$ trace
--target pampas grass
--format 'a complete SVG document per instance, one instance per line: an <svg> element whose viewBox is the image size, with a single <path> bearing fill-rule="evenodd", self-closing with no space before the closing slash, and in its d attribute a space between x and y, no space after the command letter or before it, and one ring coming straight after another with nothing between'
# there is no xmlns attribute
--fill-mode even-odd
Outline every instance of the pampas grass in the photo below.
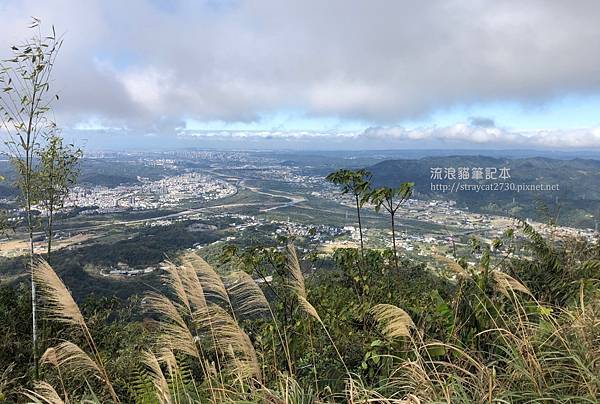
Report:
<svg viewBox="0 0 600 404"><path fill-rule="evenodd" d="M498 270L492 270L491 273L494 280L497 288L499 292L510 298L512 296L512 292L515 291L521 292L533 297L529 289L520 282L506 273Z"/></svg>
<svg viewBox="0 0 600 404"><path fill-rule="evenodd" d="M288 370L292 372L291 358L289 352L289 348L285 342L277 321L268 301L262 290L250 275L242 271L235 271L229 277L228 292L233 300L235 312L239 318L247 318L268 313L270 316L285 354Z"/></svg>
<svg viewBox="0 0 600 404"><path fill-rule="evenodd" d="M403 310L391 304L378 304L371 308L369 312L373 317L380 327L381 331L387 338L391 339L399 337L406 337L410 336L410 328L414 327L414 323L408 314Z"/></svg>
<svg viewBox="0 0 600 404"><path fill-rule="evenodd" d="M350 380L353 379L338 349L325 325L314 306L308 301L304 277L302 273L301 268L294 244L290 242L287 246L287 260L286 265L290 278L288 282L291 289L295 292L300 308L308 315L316 320L321 325L338 356Z"/></svg>
<svg viewBox="0 0 600 404"><path fill-rule="evenodd" d="M167 261L164 266L164 269L167 275L164 277L167 285L170 289L176 296L180 303L191 313L192 309L187 293L181 278L179 269L176 265L169 261Z"/></svg>
<svg viewBox="0 0 600 404"><path fill-rule="evenodd" d="M235 365L244 364L238 370L245 375L261 379L261 372L255 350L248 336L240 327L233 317L225 310L217 305L209 305L209 309L204 318L198 320L200 325L208 326L214 334L214 337L220 354L226 356L230 360L235 360Z"/></svg>
<svg viewBox="0 0 600 404"><path fill-rule="evenodd" d="M75 326L87 329L84 319L77 305L72 296L58 276L46 261L39 259L36 263L33 270L33 279L39 289L40 310L43 316L47 319L60 322L69 326Z"/></svg>
<svg viewBox="0 0 600 404"><path fill-rule="evenodd" d="M58 368L65 369L78 377L87 374L95 375L105 383L103 372L96 361L93 359L77 345L69 341L65 341L55 346L47 349L40 359L41 365L50 364Z"/></svg>
<svg viewBox="0 0 600 404"><path fill-rule="evenodd" d="M228 292L234 302L234 309L239 318L249 318L258 315L270 313L270 306L263 292L250 275L242 271L235 271L228 277L229 283L228 288Z"/></svg>
<svg viewBox="0 0 600 404"><path fill-rule="evenodd" d="M65 402L56 391L53 386L46 382L42 381L35 381L34 384L34 390L27 390L23 391L23 395L30 399L33 403L54 404L65 404Z"/></svg>
<svg viewBox="0 0 600 404"><path fill-rule="evenodd" d="M293 243L288 243L287 248L287 256L286 267L290 278L289 283L290 287L293 289L297 296L307 299L307 293L305 285L304 277L302 273L301 268L297 254L296 249Z"/></svg>
<svg viewBox="0 0 600 404"><path fill-rule="evenodd" d="M327 327L336 327L336 315L322 316L311 303L299 259L293 244L288 244L285 286L291 327L301 321L304 334L293 340L316 356L315 347L331 354L334 349L347 375L335 379L345 379L345 390L332 391L330 386L320 387L325 379L313 362L315 386L309 387L309 355L298 357L300 365L294 373L288 351L289 347L279 333L283 350L288 356L289 374L261 372L269 365L258 360L264 356L256 350L242 320L270 313L278 333L277 322L263 291L247 273L237 272L224 279L197 254L188 253L181 257L181 266L169 262L165 274L168 295L150 293L143 302L153 314L158 326L155 344L140 352L140 360L146 372L144 397L161 404L208 401L215 403L228 402L316 402L320 399L357 403L373 402L390 404L500 402L596 402L600 391L600 378L598 374L600 308L597 297L579 299L588 306L549 310L537 303L526 286L507 274L495 269L483 273L495 291L483 307L480 315L486 325L476 330L469 341L451 339L445 342L427 339L417 330L408 313L393 304L375 304L368 312L385 340L376 355L386 361L368 367L368 383L350 372ZM33 274L39 288L43 314L82 333L90 349L65 341L47 350L41 358L42 364L55 367L62 382L61 370L74 379L100 381L109 391L113 402L118 401L83 317L71 295L49 265L40 260ZM51 384L41 382L22 394L35 403L70 403L64 386L60 395ZM277 353L276 343L260 321L253 324L258 346L272 346ZM327 337L314 344L312 340L314 321L318 322ZM400 349L393 339L409 337ZM382 339L368 328L365 336ZM105 393L98 401L110 402ZM310 346L301 338L310 338ZM327 365L337 371L342 367ZM476 294L471 301L483 298Z"/></svg>
<svg viewBox="0 0 600 404"><path fill-rule="evenodd" d="M311 303L305 298L301 296L297 296L299 305L302 310L307 314L312 317L320 323L323 324L322 320L317 311Z"/></svg>
<svg viewBox="0 0 600 404"><path fill-rule="evenodd" d="M213 268L201 257L197 254L192 252L182 256L181 260L185 265L189 266L195 270L198 279L203 288L205 298L212 298L227 304L231 308L231 303L225 286L221 278Z"/></svg>
<svg viewBox="0 0 600 404"><path fill-rule="evenodd" d="M187 324L177 309L174 303L168 297L155 293L150 293L146 298L146 303L149 311L153 313L158 314L161 318L159 344L163 347L169 349L173 349L199 359L200 355L196 343L195 339Z"/></svg>
<svg viewBox="0 0 600 404"><path fill-rule="evenodd" d="M184 288L192 307L192 310L197 311L201 311L207 309L207 304L203 288L196 271L192 265L185 263L179 267L181 272L180 275Z"/></svg>
<svg viewBox="0 0 600 404"><path fill-rule="evenodd" d="M171 404L172 402L168 383L161 369L160 364L156 356L151 351L145 351L141 353L142 359L142 363L147 367L150 378L154 387L157 399L160 404Z"/></svg>
<svg viewBox="0 0 600 404"><path fill-rule="evenodd" d="M41 311L48 319L57 321L70 326L77 326L83 334L92 353L93 358L76 345L67 341L51 349L46 358L56 363L74 365L76 370L84 371L89 370L94 370L99 374L114 403L120 403L116 394L97 348L85 321L76 303L62 281L46 261L39 259L31 270L34 281L39 288L40 307Z"/></svg>
<svg viewBox="0 0 600 404"><path fill-rule="evenodd" d="M159 348L156 358L157 358L158 362L162 363L166 365L169 376L174 377L179 371L179 366L173 350L164 346Z"/></svg>
<svg viewBox="0 0 600 404"><path fill-rule="evenodd" d="M151 293L144 299L149 311L159 316L156 351L145 354L145 362L149 370L158 395L166 399L164 383L158 371L161 363L165 364L172 378L176 378L180 371L174 351L181 352L197 360L202 369L212 394L218 393L218 397L212 396L217 401L224 399L223 394L229 389L225 387L222 371L218 374L222 384L213 388L211 379L214 375L209 372L213 367L207 359L206 352L211 353L210 344L219 368L223 367L242 385L249 379L260 380L262 376L256 353L250 339L237 322L229 295L236 301L236 312L244 317L270 312L270 307L262 291L247 273L235 273L230 277L229 288L213 268L195 253L188 253L180 257L181 267L169 263L166 272L166 283L177 302L161 294ZM215 303L226 303L232 313ZM207 303L207 297L211 298L214 303Z"/></svg>

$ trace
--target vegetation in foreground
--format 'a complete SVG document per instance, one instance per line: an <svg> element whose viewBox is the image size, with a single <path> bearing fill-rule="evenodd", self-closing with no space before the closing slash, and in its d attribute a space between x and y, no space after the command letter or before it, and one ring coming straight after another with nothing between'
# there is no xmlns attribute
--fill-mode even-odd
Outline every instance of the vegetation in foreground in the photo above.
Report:
<svg viewBox="0 0 600 404"><path fill-rule="evenodd" d="M33 204L43 203L49 213L45 227L50 240L54 222L53 213L76 180L80 152L63 144L54 124L42 118L49 112L48 81L59 43L54 35L44 39L40 34L14 51L13 68L2 67L5 99L2 123L11 134L12 162L16 168L30 243L31 284L0 288L0 401L47 403L134 403L257 402L288 403L341 402L347 403L598 402L600 387L600 242L546 240L525 222L489 243L473 239L472 256L447 258L448 274L435 274L404 259L396 247L394 228L396 213L412 193L414 183L404 183L398 188L370 188L370 172L342 170L327 177L354 197L360 225L360 209L366 201L390 214L393 250L365 250L361 239L361 249L337 249L326 271L307 271L312 259L300 261L292 240L285 240L285 245L247 250L225 249L217 270L195 253L184 253L165 265L164 289L126 300L92 298L78 304L51 265L33 255ZM24 96L12 87L12 75L30 83ZM27 109L29 120L11 115L18 103ZM38 134L47 142L48 149L39 149ZM47 199L39 199L34 190L44 188ZM527 240L524 246L515 233L520 232Z"/></svg>
<svg viewBox="0 0 600 404"><path fill-rule="evenodd" d="M171 261L164 277L165 291L125 301L91 299L78 306L58 276L46 262L39 261L32 272L41 297L42 333L46 349L41 358L41 377L33 381L33 373L21 373L32 366L25 336L32 332L15 317L27 318L27 299L19 304L21 293L6 288L2 290L3 365L8 366L0 378L0 391L5 399L45 403L74 402L137 402L141 403L242 402L377 402L400 403L435 402L598 402L600 389L600 313L598 281L600 266L600 245L574 240L559 243L545 240L524 222L490 245L473 240L473 256L447 260L448 270L456 276L439 276L400 258L397 268L393 251L379 251L347 249L336 250L333 270L307 273L291 241L285 248L262 248L249 251L225 250L218 271L194 253L186 253ZM528 248L530 259L514 258L515 248ZM514 235L521 232L529 240L523 246ZM477 266L465 263L478 256Z"/></svg>

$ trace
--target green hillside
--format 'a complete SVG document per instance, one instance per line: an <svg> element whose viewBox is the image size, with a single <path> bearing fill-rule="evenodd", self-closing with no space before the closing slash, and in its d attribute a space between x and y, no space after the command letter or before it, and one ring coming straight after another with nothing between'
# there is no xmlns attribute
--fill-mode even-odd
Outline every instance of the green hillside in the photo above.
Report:
<svg viewBox="0 0 600 404"><path fill-rule="evenodd" d="M461 208L467 207L474 211L524 217L542 221L558 217L558 224L586 228L593 228L600 214L600 161L584 159L563 160L544 158L515 159L480 156L451 156L447 157L429 157L413 160L387 160L370 167L375 185L385 185L394 186L405 181L414 181L416 194L426 198L447 199L455 200ZM453 168L457 170L462 167L469 168L470 178L466 180L447 178L445 168ZM451 192L452 186L458 187L458 183L472 186L477 184L491 186L492 190L482 191L466 190ZM558 185L558 190L539 191L525 189L517 192L516 187L520 185L538 185ZM484 179L472 179L472 168L483 168ZM485 179L485 168L497 169L495 179ZM506 167L511 178L499 178L500 170ZM441 169L441 178L431 178L436 168ZM448 191L444 192L434 187L439 184L448 186ZM509 188L514 184L515 190Z"/></svg>

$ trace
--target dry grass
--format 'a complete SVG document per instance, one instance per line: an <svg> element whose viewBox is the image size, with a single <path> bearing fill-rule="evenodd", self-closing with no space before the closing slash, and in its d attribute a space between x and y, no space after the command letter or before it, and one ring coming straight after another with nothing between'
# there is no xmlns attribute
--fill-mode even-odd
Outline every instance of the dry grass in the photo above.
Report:
<svg viewBox="0 0 600 404"><path fill-rule="evenodd" d="M242 271L238 271L232 273L228 278L229 282L228 293L236 304L234 306L236 313L241 318L248 318L257 315L266 314L270 313L270 306L263 292L250 275Z"/></svg>
<svg viewBox="0 0 600 404"><path fill-rule="evenodd" d="M181 257L182 263L194 269L197 275L199 281L203 288L205 298L212 298L227 304L228 306L232 306L225 286L219 274L201 257L195 253L189 253Z"/></svg>
<svg viewBox="0 0 600 404"><path fill-rule="evenodd" d="M171 404L172 402L171 395L169 389L169 385L161 369L159 361L153 353L145 350L142 354L142 363L147 367L149 375L155 390L157 400L161 404Z"/></svg>
<svg viewBox="0 0 600 404"><path fill-rule="evenodd" d="M320 323L323 324L322 320L317 311L311 303L305 298L299 295L296 297L298 298L298 302L302 310L307 314L312 317Z"/></svg>
<svg viewBox="0 0 600 404"><path fill-rule="evenodd" d="M290 287L294 290L296 294L306 300L307 298L307 293L303 274L302 273L295 246L291 242L287 246L287 261L286 265L290 279L289 278L289 283Z"/></svg>
<svg viewBox="0 0 600 404"><path fill-rule="evenodd" d="M289 276L288 285L295 294L300 307L306 314L315 319L319 323L326 334L343 366L349 379L352 379L350 372L345 363L343 358L325 325L317 311L314 307L308 300L304 277L302 273L300 264L295 247L292 242L287 245L287 257L286 266Z"/></svg>
<svg viewBox="0 0 600 404"><path fill-rule="evenodd" d="M225 363L236 365L230 368L236 369L245 377L253 377L261 380L261 372L255 350L247 334L241 328L232 316L224 309L216 305L210 305L209 309L204 318L199 319L199 326L208 327L214 335L214 340L216 341L218 353L227 358Z"/></svg>
<svg viewBox="0 0 600 404"><path fill-rule="evenodd" d="M53 348L49 348L48 355L44 355L48 360L60 364L68 364L78 371L84 372L88 370L93 370L100 375L100 378L110 394L113 402L120 403L104 365L101 357L85 321L76 303L62 281L46 261L39 259L32 270L33 279L39 289L40 311L49 319L57 321L70 326L76 326L82 333L92 354L91 356L86 353L79 347L67 341Z"/></svg>
<svg viewBox="0 0 600 404"><path fill-rule="evenodd" d="M199 359L200 355L195 339L187 324L179 312L175 304L168 297L155 293L151 293L146 298L146 303L150 312L157 314L161 317L160 326L160 334L158 343L162 348L175 350Z"/></svg>
<svg viewBox="0 0 600 404"><path fill-rule="evenodd" d="M228 374L241 386L247 384L251 380L260 380L262 376L259 362L251 340L238 323L233 314L216 303L224 304L228 308L232 308L229 293L236 302L236 311L242 316L250 316L271 311L263 292L247 273L234 273L231 277L228 289L216 271L197 254L189 253L181 257L182 266L169 265L166 275L167 285L175 298L175 302L162 294L150 293L145 300L148 308L151 312L159 315L157 342L154 352L145 354L145 361L157 390L156 394L166 400L163 374L158 374L161 364L165 364L172 380L181 376L178 361L173 352L181 352L197 360L209 385L215 402L225 399L226 393L230 388L225 383ZM221 372L214 372L215 366L211 361L215 361ZM208 303L209 296L214 303ZM168 385L172 390L175 386Z"/></svg>
<svg viewBox="0 0 600 404"><path fill-rule="evenodd" d="M349 371L340 352L326 327L336 320L331 317L322 318L308 299L307 289L295 248L291 243L287 248L288 291L292 291L300 310L320 324L330 342L346 372L346 389L334 398L349 403L388 403L392 404L498 402L596 402L600 391L598 360L600 356L599 307L597 299L577 307L551 315L540 315L530 303L524 304L519 300L532 294L525 286L505 273L494 270L489 272L497 290L509 299L512 310L488 313L492 327L475 335L476 342L468 348L455 344L427 341L415 330L413 321L405 311L391 304L377 304L369 310L382 334L389 340L401 337L411 337L398 354L396 344L389 344L389 375L379 383L368 384ZM171 263L165 274L172 299L154 292L144 299L149 309L158 316L159 333L152 351L142 352L141 357L158 403L195 402L184 389L197 389L196 385L183 377L187 365L195 361L204 373L202 392L211 395L211 402L250 402L313 403L330 393L314 391L295 380L291 365L289 375L281 375L267 387L262 385L262 369L253 343L230 308L233 302L239 318L255 316L272 310L261 289L247 273L233 273L226 283L211 266L195 254L186 254L180 267ZM112 401L118 402L82 315L74 301L52 268L40 260L33 274L41 290L44 313L54 320L83 330L92 355L68 341L47 350L41 361L82 380L88 377L101 380L110 392ZM23 393L32 401L43 403L63 403L63 398L48 383L37 383L34 390ZM485 341L486 349L477 350L477 341ZM286 341L279 334L284 349Z"/></svg>
<svg viewBox="0 0 600 404"><path fill-rule="evenodd" d="M408 314L403 310L391 304L378 304L370 309L370 313L373 317L380 327L381 331L387 338L391 339L399 337L406 337L410 336L410 328L414 327L414 323Z"/></svg>
<svg viewBox="0 0 600 404"><path fill-rule="evenodd" d="M77 326L86 329L85 321L77 305L72 296L58 276L46 261L40 259L37 261L33 270L33 278L39 290L40 310L42 314L45 318L63 323L70 326Z"/></svg>
<svg viewBox="0 0 600 404"><path fill-rule="evenodd" d="M103 378L103 372L95 361L85 352L78 346L68 340L53 347L47 349L40 359L41 364L49 364L55 367L71 372L76 376L80 376L88 374L96 376L106 382Z"/></svg>
<svg viewBox="0 0 600 404"><path fill-rule="evenodd" d="M176 296L180 303L184 305L188 312L192 313L192 308L184 284L180 275L180 271L178 267L171 262L167 261L164 266L164 269L166 273L164 277L167 285L170 289Z"/></svg>
<svg viewBox="0 0 600 404"><path fill-rule="evenodd" d="M497 288L499 292L510 298L512 296L512 292L516 291L521 292L533 297L529 289L520 282L512 277L506 273L498 270L492 270L491 273L494 280Z"/></svg>
<svg viewBox="0 0 600 404"><path fill-rule="evenodd" d="M23 395L27 397L33 403L56 404L65 404L65 402L56 391L53 386L46 382L42 381L35 381L34 384L34 390L27 390L23 391Z"/></svg>
<svg viewBox="0 0 600 404"><path fill-rule="evenodd" d="M180 274L184 289L192 306L192 310L197 311L201 311L207 309L207 304L203 288L196 271L193 266L184 263L180 268L181 274Z"/></svg>

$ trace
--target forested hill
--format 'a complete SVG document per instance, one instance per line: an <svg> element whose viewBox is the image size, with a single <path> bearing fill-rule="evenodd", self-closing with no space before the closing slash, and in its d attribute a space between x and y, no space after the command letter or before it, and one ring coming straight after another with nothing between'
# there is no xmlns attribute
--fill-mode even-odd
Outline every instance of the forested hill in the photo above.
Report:
<svg viewBox="0 0 600 404"><path fill-rule="evenodd" d="M496 158L484 156L449 156L447 157L429 157L418 159L387 160L369 167L375 185L397 186L400 182L409 181L415 182L415 192L424 197L455 200L462 207L467 207L474 211L518 216L545 221L550 217L558 217L558 224L587 228L593 228L600 215L600 160L583 159L561 160L537 157L522 159ZM545 190L525 189L538 184L558 185L558 190ZM472 187L479 184L487 188L479 191L473 190L457 189L462 186ZM484 179L474 178L474 170L482 173ZM465 171L465 167L468 171L468 179L458 174ZM487 178L486 168L490 169L491 178ZM441 185L448 185L447 191L442 190ZM520 184L524 189L517 191ZM508 169L501 175L504 168Z"/></svg>

